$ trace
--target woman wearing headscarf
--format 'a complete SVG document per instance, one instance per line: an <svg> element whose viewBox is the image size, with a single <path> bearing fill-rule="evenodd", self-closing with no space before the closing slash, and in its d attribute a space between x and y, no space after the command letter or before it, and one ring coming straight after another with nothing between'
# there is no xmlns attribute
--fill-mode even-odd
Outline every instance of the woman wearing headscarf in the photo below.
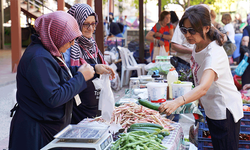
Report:
<svg viewBox="0 0 250 150"><path fill-rule="evenodd" d="M83 65L79 67L66 67L62 53L66 51L70 46L74 44L74 39L81 35L76 20L70 15L61 11L56 12L44 15L36 19L35 24L35 29L37 33L31 36L32 41L25 51L18 65L16 80L17 80L17 94L16 92L17 103L13 109L15 113L12 119L10 129L9 150L38 150L53 140L53 136L68 125L71 120L71 115L73 106L74 96L76 101L80 102L77 98L78 93L87 87L86 82L94 76L94 68L90 65Z"/></svg>
<svg viewBox="0 0 250 150"><path fill-rule="evenodd" d="M100 50L99 50L95 40L93 38L93 33L98 22L98 18L97 15L89 5L85 4L76 4L69 9L68 13L74 17L77 21L79 28L82 32L82 35L75 40L75 44L64 54L67 65L72 66L77 66L88 63L89 64L99 64L95 66L105 67L107 69L112 73L114 79L114 71L104 62L103 55ZM96 73L93 79L87 81L88 88L79 93L82 103L78 106L74 103L73 111L72 116L72 122L70 123L76 124L85 118L92 118L101 115L101 111L98 108L100 90L96 90L92 80L99 77Z"/></svg>

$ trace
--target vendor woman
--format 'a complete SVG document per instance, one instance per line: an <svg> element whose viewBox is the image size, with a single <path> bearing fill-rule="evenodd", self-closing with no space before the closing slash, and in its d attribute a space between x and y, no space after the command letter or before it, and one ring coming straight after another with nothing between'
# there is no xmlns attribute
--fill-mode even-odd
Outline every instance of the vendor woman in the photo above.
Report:
<svg viewBox="0 0 250 150"><path fill-rule="evenodd" d="M168 116L180 106L199 99L201 103L200 103L204 108L214 150L238 150L240 125L240 121L243 116L243 112L241 95L237 90L234 83L229 64L227 55L222 46L223 35L220 35L216 29L211 26L211 21L208 9L201 5L197 5L189 8L184 14L179 23L180 29L190 44L195 44L190 63L193 74L196 87L194 89L180 97L179 97L172 101L168 101L162 104L159 108L160 112L165 112Z"/></svg>
<svg viewBox="0 0 250 150"><path fill-rule="evenodd" d="M51 141L53 140L53 136L69 124L71 120L71 115L74 101L81 102L77 98L78 93L87 87L86 82L94 76L94 69L95 65L90 65L86 64L79 67L67 67L61 54L66 51L70 46L74 44L74 39L80 36L81 32L75 19L70 15L62 11L59 11L44 15L36 19L35 24L35 29L37 33L31 36L32 42L25 51L19 63L17 71L17 91L16 96L18 105L15 107L16 111L12 120L10 128L9 150L39 150Z"/></svg>
<svg viewBox="0 0 250 150"><path fill-rule="evenodd" d="M89 5L85 4L76 4L70 8L68 12L71 15L76 19L80 30L82 31L82 35L76 40L74 45L64 53L66 63L70 66L78 66L84 64L99 64L97 66L108 67L103 59L103 55L99 49L96 42L93 37L93 34L96 28L97 22L98 24L98 19L97 15ZM93 84L92 80L99 77L96 73L93 79L87 81L88 88L83 90L79 95L82 102L78 107L75 102L73 106L72 120L71 124L77 124L85 118L93 118L101 115L101 111L98 108L99 98L100 94L100 90L95 88L94 84ZM110 68L111 77L114 78L114 71Z"/></svg>

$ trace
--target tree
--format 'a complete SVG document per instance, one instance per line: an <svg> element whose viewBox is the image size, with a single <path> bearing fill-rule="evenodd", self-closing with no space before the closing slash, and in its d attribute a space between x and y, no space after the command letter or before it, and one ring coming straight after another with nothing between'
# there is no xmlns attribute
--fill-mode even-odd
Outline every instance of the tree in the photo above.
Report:
<svg viewBox="0 0 250 150"><path fill-rule="evenodd" d="M139 9L139 0L133 0L133 3L132 1L131 6L134 6L138 11ZM144 4L146 4L148 1L149 0L144 0ZM151 0L151 1L152 1L153 0Z"/></svg>
<svg viewBox="0 0 250 150"><path fill-rule="evenodd" d="M208 5L214 4L215 0L162 0L161 4L163 5L161 6L164 6L168 4L177 4L181 6L184 10L190 6L200 4L210 4Z"/></svg>

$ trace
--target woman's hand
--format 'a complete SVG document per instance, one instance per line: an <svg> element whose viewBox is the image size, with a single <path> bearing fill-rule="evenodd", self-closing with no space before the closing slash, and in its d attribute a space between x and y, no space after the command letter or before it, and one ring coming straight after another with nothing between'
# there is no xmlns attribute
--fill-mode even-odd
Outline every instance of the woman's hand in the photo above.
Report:
<svg viewBox="0 0 250 150"><path fill-rule="evenodd" d="M250 89L250 84L246 84L243 86L243 90L247 90Z"/></svg>
<svg viewBox="0 0 250 150"><path fill-rule="evenodd" d="M247 55L245 56L249 57L249 53L247 52L243 55Z"/></svg>
<svg viewBox="0 0 250 150"><path fill-rule="evenodd" d="M102 64L97 64L96 66L95 64L95 69L97 74L110 74L109 79L111 80L115 78L115 72L114 71L110 66Z"/></svg>
<svg viewBox="0 0 250 150"><path fill-rule="evenodd" d="M95 73L94 69L91 65L87 64L83 64L85 65L80 66L78 70L80 72L81 72L84 77L85 81L87 81L92 78L93 78L93 77Z"/></svg>
<svg viewBox="0 0 250 150"><path fill-rule="evenodd" d="M160 113L164 112L168 115L169 115L174 112L177 108L183 104L184 104L183 98L181 97L179 97L174 100L168 100L160 105L159 110Z"/></svg>
<svg viewBox="0 0 250 150"><path fill-rule="evenodd" d="M159 44L160 46L165 45L165 42L164 42L160 40L159 39Z"/></svg>
<svg viewBox="0 0 250 150"><path fill-rule="evenodd" d="M155 37L162 37L163 34L158 32L155 32L154 36L155 34Z"/></svg>

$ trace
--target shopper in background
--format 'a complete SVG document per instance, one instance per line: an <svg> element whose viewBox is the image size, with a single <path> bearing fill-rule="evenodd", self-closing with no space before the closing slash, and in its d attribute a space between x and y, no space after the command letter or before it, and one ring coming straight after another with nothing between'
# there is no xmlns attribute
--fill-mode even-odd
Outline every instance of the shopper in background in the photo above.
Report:
<svg viewBox="0 0 250 150"><path fill-rule="evenodd" d="M250 57L249 59L250 49L249 39L250 37L250 12L247 16L247 20L248 26L245 27L243 31L243 34L241 42L240 51L240 62L243 59L244 55L248 56L248 63L250 63ZM242 81L242 87L244 87L244 85L249 84L250 84L250 65L248 65L245 71L241 77Z"/></svg>
<svg viewBox="0 0 250 150"><path fill-rule="evenodd" d="M9 150L36 150L40 149L53 140L53 136L63 129L70 123L74 97L81 91L87 87L86 82L94 76L94 70L92 66L86 64L79 67L67 67L64 61L62 53L64 53L70 46L74 44L74 39L80 36L81 34L76 21L73 17L66 13L61 11L43 15L35 20L35 29L37 33L31 36L32 41L25 51L19 63L17 71L17 91L16 95L17 101L17 105L12 110L12 111L16 110L10 127Z"/></svg>
<svg viewBox="0 0 250 150"><path fill-rule="evenodd" d="M216 28L221 31L223 27L220 23L216 22L215 18L216 20L216 12L213 10L211 10L210 14L211 18L211 21L215 28Z"/></svg>
<svg viewBox="0 0 250 150"><path fill-rule="evenodd" d="M91 80L87 81L88 88L80 92L79 95L82 102L78 107L74 102L73 108L72 119L71 124L77 124L85 118L91 118L96 117L101 115L101 111L98 108L99 98L100 92L97 88L96 90L92 80L100 76L98 74L106 73L110 73L112 78L114 78L114 73L113 69L106 64L103 58L103 55L100 50L99 50L95 40L93 38L93 33L98 22L98 18L96 14L90 6L86 4L76 4L69 9L68 13L74 17L77 21L79 28L82 32L82 35L76 40L74 45L69 48L64 55L65 56L65 60L68 66L79 66L83 64L96 64L95 66L96 72L95 76Z"/></svg>
<svg viewBox="0 0 250 150"><path fill-rule="evenodd" d="M179 22L179 19L176 13L174 12L176 11L170 11L171 19L171 21L170 21L173 26L174 31Z"/></svg>
<svg viewBox="0 0 250 150"><path fill-rule="evenodd" d="M170 22L171 17L170 12L166 11L162 11L164 12L161 12L159 20L149 32L147 33L146 38L148 40L151 42L150 45L150 51L151 59L154 63L153 52L154 54L154 47L159 47L163 45L164 45L166 52L169 53L170 45L170 40L172 39L173 33L173 26Z"/></svg>
<svg viewBox="0 0 250 150"><path fill-rule="evenodd" d="M207 122L211 137L214 150L238 150L240 124L240 120L243 116L242 100L240 94L234 84L233 77L232 77L227 55L222 46L223 42L223 35L218 32L215 28L211 26L211 21L208 9L200 5L195 5L188 9L184 14L179 24L182 32L190 44L195 44L192 54L191 61L191 66L193 73L196 87L186 94L171 101L167 101L162 104L159 109L160 112L165 112L168 116L179 107L183 105L199 99L205 111Z"/></svg>
<svg viewBox="0 0 250 150"><path fill-rule="evenodd" d="M235 16L235 20L233 21L234 31L235 29L235 34L243 33L243 29L245 28L247 24L243 22L242 21L241 15L240 14L236 14Z"/></svg>
<svg viewBox="0 0 250 150"><path fill-rule="evenodd" d="M108 36L123 37L124 37L123 32L124 25L122 23L118 22L114 22L114 20L111 16L109 19L110 24L109 28L110 26L109 31L110 29L110 35Z"/></svg>
<svg viewBox="0 0 250 150"><path fill-rule="evenodd" d="M229 13L225 13L225 15L224 13L221 20L222 22L225 26L224 27L225 32L226 30L226 34L232 43L235 43L235 39L233 38L235 38L235 34L233 26L231 23L232 19L231 20L231 15Z"/></svg>

